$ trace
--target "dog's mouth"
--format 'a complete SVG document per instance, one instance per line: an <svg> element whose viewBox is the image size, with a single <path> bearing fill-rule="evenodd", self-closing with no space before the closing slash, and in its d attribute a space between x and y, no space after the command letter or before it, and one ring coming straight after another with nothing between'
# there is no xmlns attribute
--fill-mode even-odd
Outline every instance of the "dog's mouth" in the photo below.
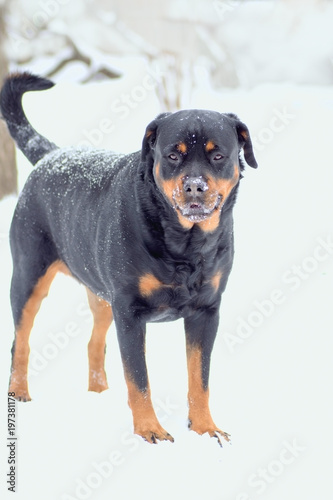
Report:
<svg viewBox="0 0 333 500"><path fill-rule="evenodd" d="M220 205L222 199L222 195L218 195L215 203L213 207L209 206L205 206L205 204L195 201L187 203L186 205L182 207L177 204L176 207L180 212L182 216L189 220L191 222L196 223L201 222L211 217L215 211L222 207Z"/></svg>

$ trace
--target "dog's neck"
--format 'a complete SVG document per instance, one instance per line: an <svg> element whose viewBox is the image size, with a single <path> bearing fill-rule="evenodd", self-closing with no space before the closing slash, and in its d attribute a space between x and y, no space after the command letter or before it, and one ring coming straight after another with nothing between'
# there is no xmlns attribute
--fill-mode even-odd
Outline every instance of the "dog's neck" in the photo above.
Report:
<svg viewBox="0 0 333 500"><path fill-rule="evenodd" d="M148 249L152 249L152 254L157 258L166 259L171 258L178 261L188 261L197 260L199 255L205 259L214 259L216 253L221 251L220 244L223 240L229 241L231 238L224 238L227 232L232 234L233 228L233 222L232 209L234 204L234 200L227 201L220 214L220 225L213 231L204 231L195 223L191 229L186 229L180 224L175 209L170 206L162 196L156 196L156 189L151 188L147 190L147 183L143 182L140 189L140 183L136 193L138 202L142 209L137 212L141 214L142 224L147 230L142 232L143 238ZM163 246L156 248L156 241L163 241ZM165 217L165 213L168 213L168 218ZM154 206L154 210L150 209ZM163 238L159 237L163 234Z"/></svg>

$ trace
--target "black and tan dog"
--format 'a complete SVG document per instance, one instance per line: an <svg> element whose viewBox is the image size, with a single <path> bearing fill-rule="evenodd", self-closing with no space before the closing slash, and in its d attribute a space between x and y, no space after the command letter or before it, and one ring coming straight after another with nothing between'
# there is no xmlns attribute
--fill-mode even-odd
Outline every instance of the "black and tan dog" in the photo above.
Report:
<svg viewBox="0 0 333 500"><path fill-rule="evenodd" d="M30 333L35 317L57 271L71 275L86 287L94 321L92 336L88 346L89 364L89 390L100 392L108 388L104 367L105 336L114 317L134 423L134 431L150 442L174 439L160 425L153 409L145 359L146 322L170 321L184 317L188 371L189 428L199 433L229 440L229 436L215 425L210 413L208 384L211 353L218 327L221 296L226 286L233 259L233 209L244 164L240 156L242 148L247 164L257 168L248 129L235 115L201 110L188 110L162 114L149 124L145 133L141 151L122 156L106 151L60 149L36 132L26 118L21 103L22 93L50 88L53 84L48 80L26 73L9 75L1 92L1 112L17 145L36 168L32 172L19 198L10 232L13 266L11 300L16 333L14 341L10 389L20 401L30 400L27 379Z"/></svg>

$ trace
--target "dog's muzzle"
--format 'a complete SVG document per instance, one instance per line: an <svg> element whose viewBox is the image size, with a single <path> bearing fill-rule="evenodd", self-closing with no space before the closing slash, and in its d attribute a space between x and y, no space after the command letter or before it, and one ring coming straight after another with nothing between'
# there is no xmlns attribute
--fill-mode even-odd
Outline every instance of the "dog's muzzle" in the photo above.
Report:
<svg viewBox="0 0 333 500"><path fill-rule="evenodd" d="M183 186L182 193L179 193L177 189L173 196L176 207L180 212L182 216L186 217L191 222L200 222L210 217L219 206L222 198L217 192L209 193L209 187L207 182L202 176L194 177L185 176L183 179Z"/></svg>

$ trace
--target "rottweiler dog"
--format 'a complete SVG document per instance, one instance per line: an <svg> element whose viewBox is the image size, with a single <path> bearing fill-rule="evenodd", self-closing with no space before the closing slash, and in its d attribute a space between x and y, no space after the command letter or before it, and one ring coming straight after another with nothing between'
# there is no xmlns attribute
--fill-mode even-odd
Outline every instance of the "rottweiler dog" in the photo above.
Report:
<svg viewBox="0 0 333 500"><path fill-rule="evenodd" d="M30 400L27 377L29 350L29 337L35 317L54 277L58 271L71 275L86 287L95 325L88 346L89 368L89 390L99 392L108 388L104 365L106 334L114 317L128 391L128 401L133 414L134 432L152 444L160 440L174 441L172 436L160 425L153 408L145 358L146 323L184 319L188 375L189 428L200 434L208 433L221 444L221 437L228 441L230 437L214 423L209 408L209 374L211 353L218 328L220 304L232 266L234 250L233 231L233 209L245 162L252 167L257 168L248 127L234 114L194 109L161 114L146 127L141 151L121 156L105 150L61 149L36 132L25 116L22 105L22 94L52 88L53 82L29 73L13 73L7 77L1 92L0 101L2 115L16 144L35 167L20 194L10 230L10 238L13 261L11 300L15 328L10 389L20 401Z"/></svg>

